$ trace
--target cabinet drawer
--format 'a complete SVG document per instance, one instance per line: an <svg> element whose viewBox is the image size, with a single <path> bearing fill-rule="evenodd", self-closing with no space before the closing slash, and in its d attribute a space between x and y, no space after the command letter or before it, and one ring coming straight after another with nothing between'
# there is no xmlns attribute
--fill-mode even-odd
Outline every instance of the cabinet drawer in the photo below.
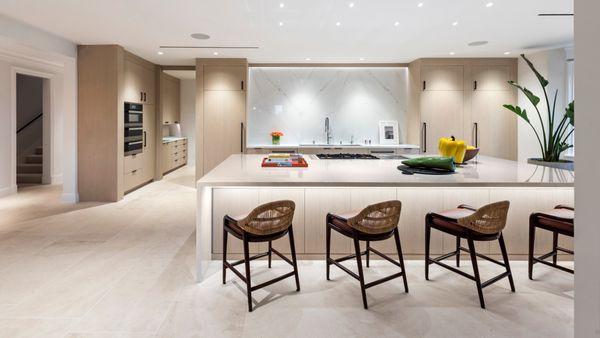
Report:
<svg viewBox="0 0 600 338"><path fill-rule="evenodd" d="M124 192L130 190L143 183L143 170L141 167L140 169L136 169L124 174L124 180L123 184L124 188Z"/></svg>
<svg viewBox="0 0 600 338"><path fill-rule="evenodd" d="M142 153L123 157L124 158L123 165L123 173L128 173L134 171L132 170L141 169L143 166L143 154Z"/></svg>

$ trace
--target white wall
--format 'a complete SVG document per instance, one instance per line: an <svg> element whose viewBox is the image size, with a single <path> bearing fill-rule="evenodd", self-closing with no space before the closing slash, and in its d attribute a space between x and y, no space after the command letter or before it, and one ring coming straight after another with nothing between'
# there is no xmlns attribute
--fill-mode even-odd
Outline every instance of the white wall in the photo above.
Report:
<svg viewBox="0 0 600 338"><path fill-rule="evenodd" d="M575 202L576 206L575 238L575 336L581 338L600 337L600 227L598 205L600 186L600 161L597 142L600 123L600 115L598 107L598 96L600 92L600 68L598 64L600 57L600 44L598 44L598 35L600 31L600 21L597 16L600 11L600 1L575 0L575 53L576 57L575 70L575 95L577 115L576 125L577 133Z"/></svg>
<svg viewBox="0 0 600 338"><path fill-rule="evenodd" d="M51 156L50 173L51 183L63 183L63 199L67 201L77 201L77 159L76 155L77 131L77 100L76 45L68 41L0 15L0 196L16 192L16 136L16 73L22 73L51 79L49 95L52 113L47 121L51 126L52 133L44 140L49 150L46 155Z"/></svg>
<svg viewBox="0 0 600 338"><path fill-rule="evenodd" d="M195 79L182 79L180 83L180 108L181 112L180 121L182 136L188 137L188 165L195 165L195 148L196 144L195 139L195 117L196 83Z"/></svg>
<svg viewBox="0 0 600 338"><path fill-rule="evenodd" d="M408 69L401 67L388 68L366 67L251 67L248 89L247 138L248 146L271 144L271 131L282 131L284 135L281 140L282 144L296 145L300 143L325 143L324 120L329 117L334 143L349 143L353 137L355 143L364 143L365 139L371 140L373 144L379 144L379 121L397 121L399 125L399 135L400 143L406 143L406 118L408 87Z"/></svg>
<svg viewBox="0 0 600 338"><path fill-rule="evenodd" d="M555 91L558 90L558 97L556 107L556 119L560 119L564 113L564 109L569 102L566 102L567 86L567 50L562 48L526 55L544 77L549 80L550 83L547 89L551 101L553 99ZM518 127L518 157L519 161L527 161L528 158L537 158L541 157L541 151L534 133L528 124L519 118ZM518 83L527 88L542 99L538 106L545 124L547 125L548 120L547 115L547 110L541 87L537 79L524 60L519 57L518 72ZM530 119L542 137L537 115L533 106L525 96L519 91L518 105L526 109Z"/></svg>

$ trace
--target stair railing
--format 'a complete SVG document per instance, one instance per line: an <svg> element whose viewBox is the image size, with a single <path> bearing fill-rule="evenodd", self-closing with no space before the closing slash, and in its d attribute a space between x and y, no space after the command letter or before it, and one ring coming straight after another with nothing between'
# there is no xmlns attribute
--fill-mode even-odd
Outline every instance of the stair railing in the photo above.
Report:
<svg viewBox="0 0 600 338"><path fill-rule="evenodd" d="M38 119L42 117L43 115L43 113L41 113L35 117L27 123L21 127L17 130L17 134L19 133L28 127L34 122Z"/></svg>

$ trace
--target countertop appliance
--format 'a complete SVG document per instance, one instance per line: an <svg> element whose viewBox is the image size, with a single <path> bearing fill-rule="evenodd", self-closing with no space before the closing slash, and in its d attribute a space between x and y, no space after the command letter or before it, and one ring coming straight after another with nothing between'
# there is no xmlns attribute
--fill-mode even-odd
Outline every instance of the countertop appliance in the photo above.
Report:
<svg viewBox="0 0 600 338"><path fill-rule="evenodd" d="M143 146L145 139L145 133L143 129L143 104L125 103L124 112L124 155L127 156L137 154L143 152Z"/></svg>
<svg viewBox="0 0 600 338"><path fill-rule="evenodd" d="M331 159L365 159L370 160L379 159L379 158L373 155L369 154L363 154L341 153L336 153L334 154L318 154L316 155L318 159L324 159L322 160Z"/></svg>

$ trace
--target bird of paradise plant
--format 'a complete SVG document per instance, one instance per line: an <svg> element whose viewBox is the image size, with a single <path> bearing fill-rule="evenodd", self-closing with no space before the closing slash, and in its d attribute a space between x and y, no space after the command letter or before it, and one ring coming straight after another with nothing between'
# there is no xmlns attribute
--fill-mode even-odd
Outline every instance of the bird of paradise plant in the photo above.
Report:
<svg viewBox="0 0 600 338"><path fill-rule="evenodd" d="M540 123L541 135L537 128L533 126L526 110L518 106L507 104L503 106L517 115L530 125L534 132L540 147L542 155L542 160L548 162L559 162L561 153L574 146L567 142L569 138L574 132L574 101L570 102L565 109L565 112L561 120L556 125L556 103L558 94L558 90L555 92L552 107L546 89L549 83L549 81L543 77L528 58L523 53L521 56L535 75L543 91L547 113L547 122L544 121L538 105L541 101L541 98L532 93L529 89L522 86L513 81L507 82L523 93L531 103L535 110Z"/></svg>

